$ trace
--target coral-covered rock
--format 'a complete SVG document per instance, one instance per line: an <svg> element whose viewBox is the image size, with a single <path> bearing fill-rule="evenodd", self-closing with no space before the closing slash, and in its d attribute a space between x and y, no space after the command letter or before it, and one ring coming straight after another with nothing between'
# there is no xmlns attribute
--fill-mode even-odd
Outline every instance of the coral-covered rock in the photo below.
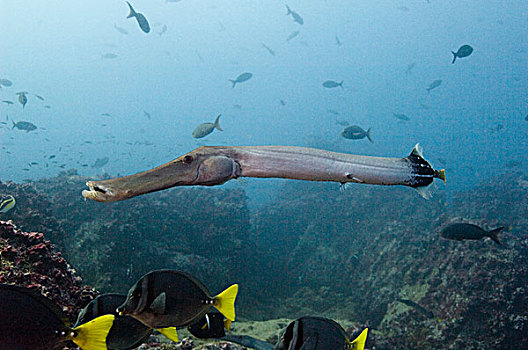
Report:
<svg viewBox="0 0 528 350"><path fill-rule="evenodd" d="M97 292L91 288L83 285L82 280L62 256L61 252L56 252L54 246L49 241L45 239L43 234L34 232L28 233L20 230L10 221L0 221L0 283L19 285L38 290L42 294L55 302L69 317L71 321L75 320L80 309L96 296Z"/></svg>

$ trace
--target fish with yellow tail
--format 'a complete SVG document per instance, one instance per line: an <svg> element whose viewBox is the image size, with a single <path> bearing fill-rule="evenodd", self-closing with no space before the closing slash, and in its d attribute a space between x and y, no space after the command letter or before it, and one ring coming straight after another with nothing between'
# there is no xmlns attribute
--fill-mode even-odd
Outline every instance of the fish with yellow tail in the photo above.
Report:
<svg viewBox="0 0 528 350"><path fill-rule="evenodd" d="M106 339L106 343L109 350L126 350L136 348L147 341L154 330L130 316L119 316L115 309L126 300L126 295L110 293L100 295L83 308L79 314L75 326L85 323L103 315L114 315L115 319ZM176 328L172 327L158 330L172 341L178 342L178 338Z"/></svg>
<svg viewBox="0 0 528 350"><path fill-rule="evenodd" d="M69 326L66 315L53 302L35 291L19 286L0 284L0 350L43 350L54 349L71 341L84 350L107 350L106 338L114 319L114 315L105 315L73 328Z"/></svg>
<svg viewBox="0 0 528 350"><path fill-rule="evenodd" d="M350 341L344 329L336 322L328 318L312 316L306 317L302 317L290 323L283 331L279 338L279 341L274 349L277 350L305 350L344 349L363 350L367 339L368 331L366 327L354 340Z"/></svg>
<svg viewBox="0 0 528 350"><path fill-rule="evenodd" d="M145 275L130 289L125 302L116 309L120 315L130 315L151 328L184 327L194 323L205 315L212 305L230 321L235 321L235 302L238 291L238 285L234 284L216 296L212 296L204 285L194 277L184 272L173 270L156 270Z"/></svg>
<svg viewBox="0 0 528 350"><path fill-rule="evenodd" d="M351 341L346 332L337 322L327 318L315 316L305 316L293 321L285 328L280 332L279 339L275 345L269 343L253 337L244 335L227 335L221 339L239 344L243 346L259 350L343 350L347 349L358 350L364 350L368 335L368 328L366 328Z"/></svg>

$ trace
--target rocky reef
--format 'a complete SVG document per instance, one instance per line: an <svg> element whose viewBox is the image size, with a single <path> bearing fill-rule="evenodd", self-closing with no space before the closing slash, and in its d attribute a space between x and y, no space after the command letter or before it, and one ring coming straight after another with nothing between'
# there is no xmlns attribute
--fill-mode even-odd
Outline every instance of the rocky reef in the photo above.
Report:
<svg viewBox="0 0 528 350"><path fill-rule="evenodd" d="M429 349L452 348L478 349L482 348L497 349L512 348L519 344L528 344L528 291L526 286L528 268L528 182L521 174L510 174L489 181L469 191L446 197L446 193L439 191L432 200L426 201L407 189L395 188L356 187L343 192L324 184L291 183L281 192L281 196L255 219L255 240L259 249L266 249L273 258L268 260L268 278L281 280L273 292L287 299L274 312L296 316L308 313L323 313L331 317L351 319L366 323L376 332L378 349L412 348ZM473 222L487 229L506 226L500 238L504 245L500 246L487 239L476 241L447 241L438 236L440 228L453 221ZM427 317L417 309L398 302L398 298L412 300L433 313L434 317Z"/></svg>
<svg viewBox="0 0 528 350"><path fill-rule="evenodd" d="M37 231L53 242L87 282L106 292L125 292L143 273L160 268L180 269L197 276L214 293L237 281L242 286L236 306L239 320L269 320L286 316L290 319L306 315L319 315L347 321L350 335L366 325L373 329L366 348L375 349L460 349L502 349L528 343L528 194L528 179L522 174L507 174L460 193L450 193L440 189L428 202L409 189L354 185L344 191L331 184L289 181L284 183L273 202L250 213L243 190L230 188L181 188L147 195L119 203L102 204L83 200L79 194L86 180L69 171L54 178L21 184L0 183L0 194L13 194L17 199L17 207L0 217L13 219L25 231ZM499 246L489 239L474 241L449 241L439 237L438 231L450 222L471 222L488 229L506 225L499 237L503 244ZM19 260L27 269L39 260L23 254ZM412 300L424 310L404 304L396 299ZM30 248L46 241L27 241ZM16 281L10 276L12 283L34 283L26 279Z"/></svg>

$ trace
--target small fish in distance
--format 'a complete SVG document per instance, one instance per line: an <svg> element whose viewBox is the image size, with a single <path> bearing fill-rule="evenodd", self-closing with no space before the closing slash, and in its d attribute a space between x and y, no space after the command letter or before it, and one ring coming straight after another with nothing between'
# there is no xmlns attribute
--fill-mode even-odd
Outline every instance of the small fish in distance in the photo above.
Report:
<svg viewBox="0 0 528 350"><path fill-rule="evenodd" d="M332 80L328 80L322 83L322 85L323 87L328 88L332 88L341 87L343 90L343 82L345 81L338 82Z"/></svg>
<svg viewBox="0 0 528 350"><path fill-rule="evenodd" d="M305 24L304 23L304 21L302 17L296 12L290 9L290 8L287 4L286 6L287 10L287 14L285 15L291 15L294 21L295 22L301 25Z"/></svg>
<svg viewBox="0 0 528 350"><path fill-rule="evenodd" d="M223 131L219 124L219 119L221 115L222 114L218 115L214 122L214 123L207 122L199 125L193 130L192 134L193 138L202 138L212 133L214 129L216 129L220 131Z"/></svg>
<svg viewBox="0 0 528 350"><path fill-rule="evenodd" d="M232 79L228 80L232 83L232 88L234 88L238 82L239 83L245 82L252 78L253 74L248 72L246 72L241 74L237 77L237 78L233 80Z"/></svg>
<svg viewBox="0 0 528 350"><path fill-rule="evenodd" d="M442 84L442 80L435 80L429 85L428 89L427 87L426 89L428 93L432 90L438 87Z"/></svg>
<svg viewBox="0 0 528 350"><path fill-rule="evenodd" d="M473 50L473 48L469 45L462 45L458 50L457 52L452 51L453 57L452 64L454 64L457 58L462 58L467 57L472 54Z"/></svg>
<svg viewBox="0 0 528 350"><path fill-rule="evenodd" d="M341 132L341 136L348 139L362 139L366 137L372 143L374 142L373 141L370 134L371 130L371 128L370 128L366 131L362 128L356 125L351 125L353 126L348 126L344 128Z"/></svg>
<svg viewBox="0 0 528 350"><path fill-rule="evenodd" d="M31 122L23 121L16 122L12 121L13 125L12 129L16 128L20 130L25 130L23 131L29 132L37 129L37 126Z"/></svg>
<svg viewBox="0 0 528 350"><path fill-rule="evenodd" d="M131 4L127 1L126 3L128 4L130 11L129 15L126 17L129 18L135 17L141 30L145 33L149 33L150 31L150 26L147 20L143 14L135 11Z"/></svg>

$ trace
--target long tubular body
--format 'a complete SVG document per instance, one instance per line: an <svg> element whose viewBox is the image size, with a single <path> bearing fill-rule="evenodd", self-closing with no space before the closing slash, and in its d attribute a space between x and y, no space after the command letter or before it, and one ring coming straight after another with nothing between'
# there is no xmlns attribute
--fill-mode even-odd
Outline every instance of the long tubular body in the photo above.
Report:
<svg viewBox="0 0 528 350"><path fill-rule="evenodd" d="M381 185L403 185L420 189L432 183L435 177L445 181L445 171L434 170L423 157L417 144L408 157L402 158L392 158L361 156L302 147L280 146L252 146L200 147L176 159L151 170L128 176L100 181L87 181L88 190L83 191L83 197L103 202L124 200L135 196L176 186L188 186L197 185L214 186L239 177L276 178L284 178L315 181L329 181L343 184L348 182Z"/></svg>

